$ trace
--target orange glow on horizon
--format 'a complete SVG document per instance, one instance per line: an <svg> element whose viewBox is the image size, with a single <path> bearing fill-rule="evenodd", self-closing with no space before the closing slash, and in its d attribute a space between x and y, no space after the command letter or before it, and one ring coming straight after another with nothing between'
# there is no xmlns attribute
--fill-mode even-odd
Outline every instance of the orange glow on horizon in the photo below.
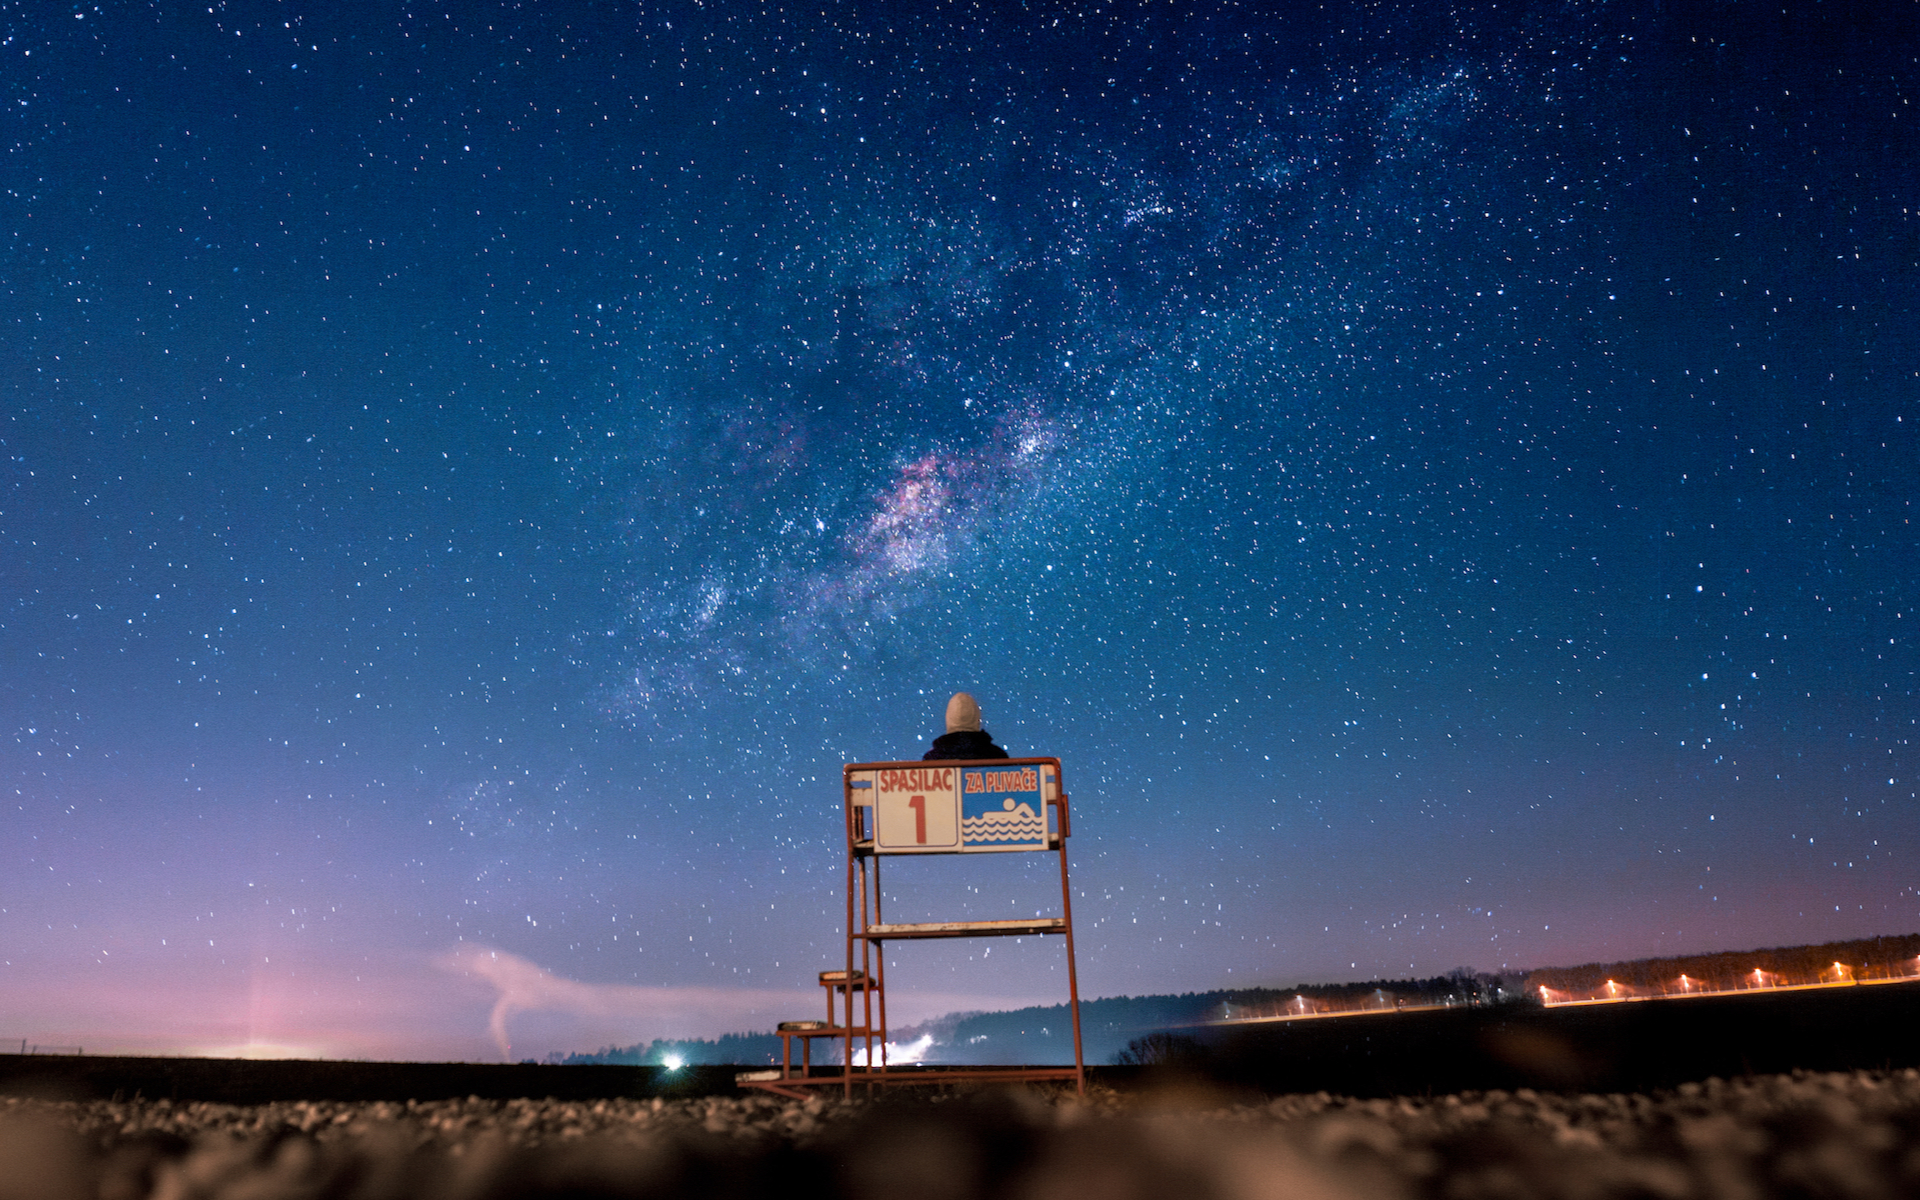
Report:
<svg viewBox="0 0 1920 1200"><path fill-rule="evenodd" d="M187 1056L192 1057L258 1060L287 1060L291 1059L314 1060L332 1057L324 1047L252 1039L244 1043L190 1048L186 1052Z"/></svg>

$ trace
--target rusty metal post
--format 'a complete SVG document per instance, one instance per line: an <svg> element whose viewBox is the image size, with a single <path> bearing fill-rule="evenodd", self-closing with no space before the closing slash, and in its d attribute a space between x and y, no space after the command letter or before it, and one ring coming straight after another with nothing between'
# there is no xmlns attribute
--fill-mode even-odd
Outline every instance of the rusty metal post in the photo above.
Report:
<svg viewBox="0 0 1920 1200"><path fill-rule="evenodd" d="M844 818L847 854L847 872L845 969L849 980L854 969L854 958L856 871L862 877L860 883L864 883L864 866L857 854L857 836L858 808L853 804L850 789L843 787L844 801ZM845 1049L843 1055L843 1098L851 1098L851 1085L853 1036L850 1019L845 1034ZM830 987L828 993L829 1023L833 1016L833 995Z"/></svg>
<svg viewBox="0 0 1920 1200"><path fill-rule="evenodd" d="M1059 819L1058 848L1062 887L1064 927L1063 931L1069 971L1070 1012L1073 1034L1077 1094L1085 1095L1085 1069L1083 1053L1082 1031L1077 982L1077 958L1075 950L1070 884L1067 857L1067 840L1069 833L1068 795L1062 790L1055 805Z"/></svg>
<svg viewBox="0 0 1920 1200"><path fill-rule="evenodd" d="M877 991L880 1055L879 1073L884 1074L887 1066L888 1021L886 1003L884 943L863 938L865 947L871 955L873 988ZM874 857L874 925L883 922L883 893L880 858L877 852ZM873 1017L874 997L871 991L868 996L868 1031L867 1069L871 1075L875 1070L874 1054Z"/></svg>

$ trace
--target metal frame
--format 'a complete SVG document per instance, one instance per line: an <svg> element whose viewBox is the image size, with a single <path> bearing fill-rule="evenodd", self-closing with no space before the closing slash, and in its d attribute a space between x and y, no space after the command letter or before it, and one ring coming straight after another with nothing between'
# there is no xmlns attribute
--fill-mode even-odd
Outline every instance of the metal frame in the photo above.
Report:
<svg viewBox="0 0 1920 1200"><path fill-rule="evenodd" d="M846 955L844 972L821 972L821 984L828 987L828 1020L824 1029L781 1029L784 1053L782 1070L743 1073L738 1084L798 1098L811 1089L837 1085L849 1096L856 1084L867 1088L985 1082L1070 1081L1084 1094L1085 1073L1066 841L1071 833L1068 800L1058 758L1036 758L855 763L843 767L843 812L847 859L846 890ZM1050 767L1054 783L1053 796L1042 792L1046 820L1045 849L1058 855L1062 901L1060 915L1014 920L886 923L881 912L880 859L889 855L876 846L876 798L867 792L856 797L855 772L981 767L1003 768L1020 766ZM884 946L887 941L967 937L1042 936L1055 934L1065 938L1075 1064L1071 1067L993 1068L890 1065L887 1059L888 1028ZM831 1036L844 1040L843 1063L838 1076L813 1076L809 1057L812 1037ZM792 1074L791 1045L795 1036L803 1038L803 1074ZM834 991L844 992L845 1021L835 1023ZM862 993L861 1019L855 1024L852 991ZM864 1050L863 1065L855 1066L856 1044ZM862 981L848 989L844 980Z"/></svg>

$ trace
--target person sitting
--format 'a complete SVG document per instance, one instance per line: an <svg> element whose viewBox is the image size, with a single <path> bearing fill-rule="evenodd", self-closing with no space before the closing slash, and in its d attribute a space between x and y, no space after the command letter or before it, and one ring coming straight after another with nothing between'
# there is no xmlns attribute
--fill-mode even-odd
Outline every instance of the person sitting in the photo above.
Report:
<svg viewBox="0 0 1920 1200"><path fill-rule="evenodd" d="M923 760L1007 759L1009 755L1007 751L993 742L991 735L982 729L981 713L977 701L969 693L957 692L949 701L946 712L946 733L933 741L932 746L923 756Z"/></svg>

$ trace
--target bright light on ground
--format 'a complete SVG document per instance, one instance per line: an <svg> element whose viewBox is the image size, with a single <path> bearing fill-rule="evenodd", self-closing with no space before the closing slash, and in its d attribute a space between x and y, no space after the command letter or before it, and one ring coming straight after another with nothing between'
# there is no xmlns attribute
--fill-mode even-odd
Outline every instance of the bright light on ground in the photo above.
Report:
<svg viewBox="0 0 1920 1200"><path fill-rule="evenodd" d="M666 1068L670 1071L676 1071L683 1065L685 1060L680 1055L666 1055L663 1061Z"/></svg>
<svg viewBox="0 0 1920 1200"><path fill-rule="evenodd" d="M932 1035L927 1034L912 1042L904 1044L889 1042L886 1047L885 1060L891 1065L901 1065L922 1062L934 1043ZM858 1046L854 1053L854 1062L856 1066L866 1066L866 1052L864 1046Z"/></svg>

